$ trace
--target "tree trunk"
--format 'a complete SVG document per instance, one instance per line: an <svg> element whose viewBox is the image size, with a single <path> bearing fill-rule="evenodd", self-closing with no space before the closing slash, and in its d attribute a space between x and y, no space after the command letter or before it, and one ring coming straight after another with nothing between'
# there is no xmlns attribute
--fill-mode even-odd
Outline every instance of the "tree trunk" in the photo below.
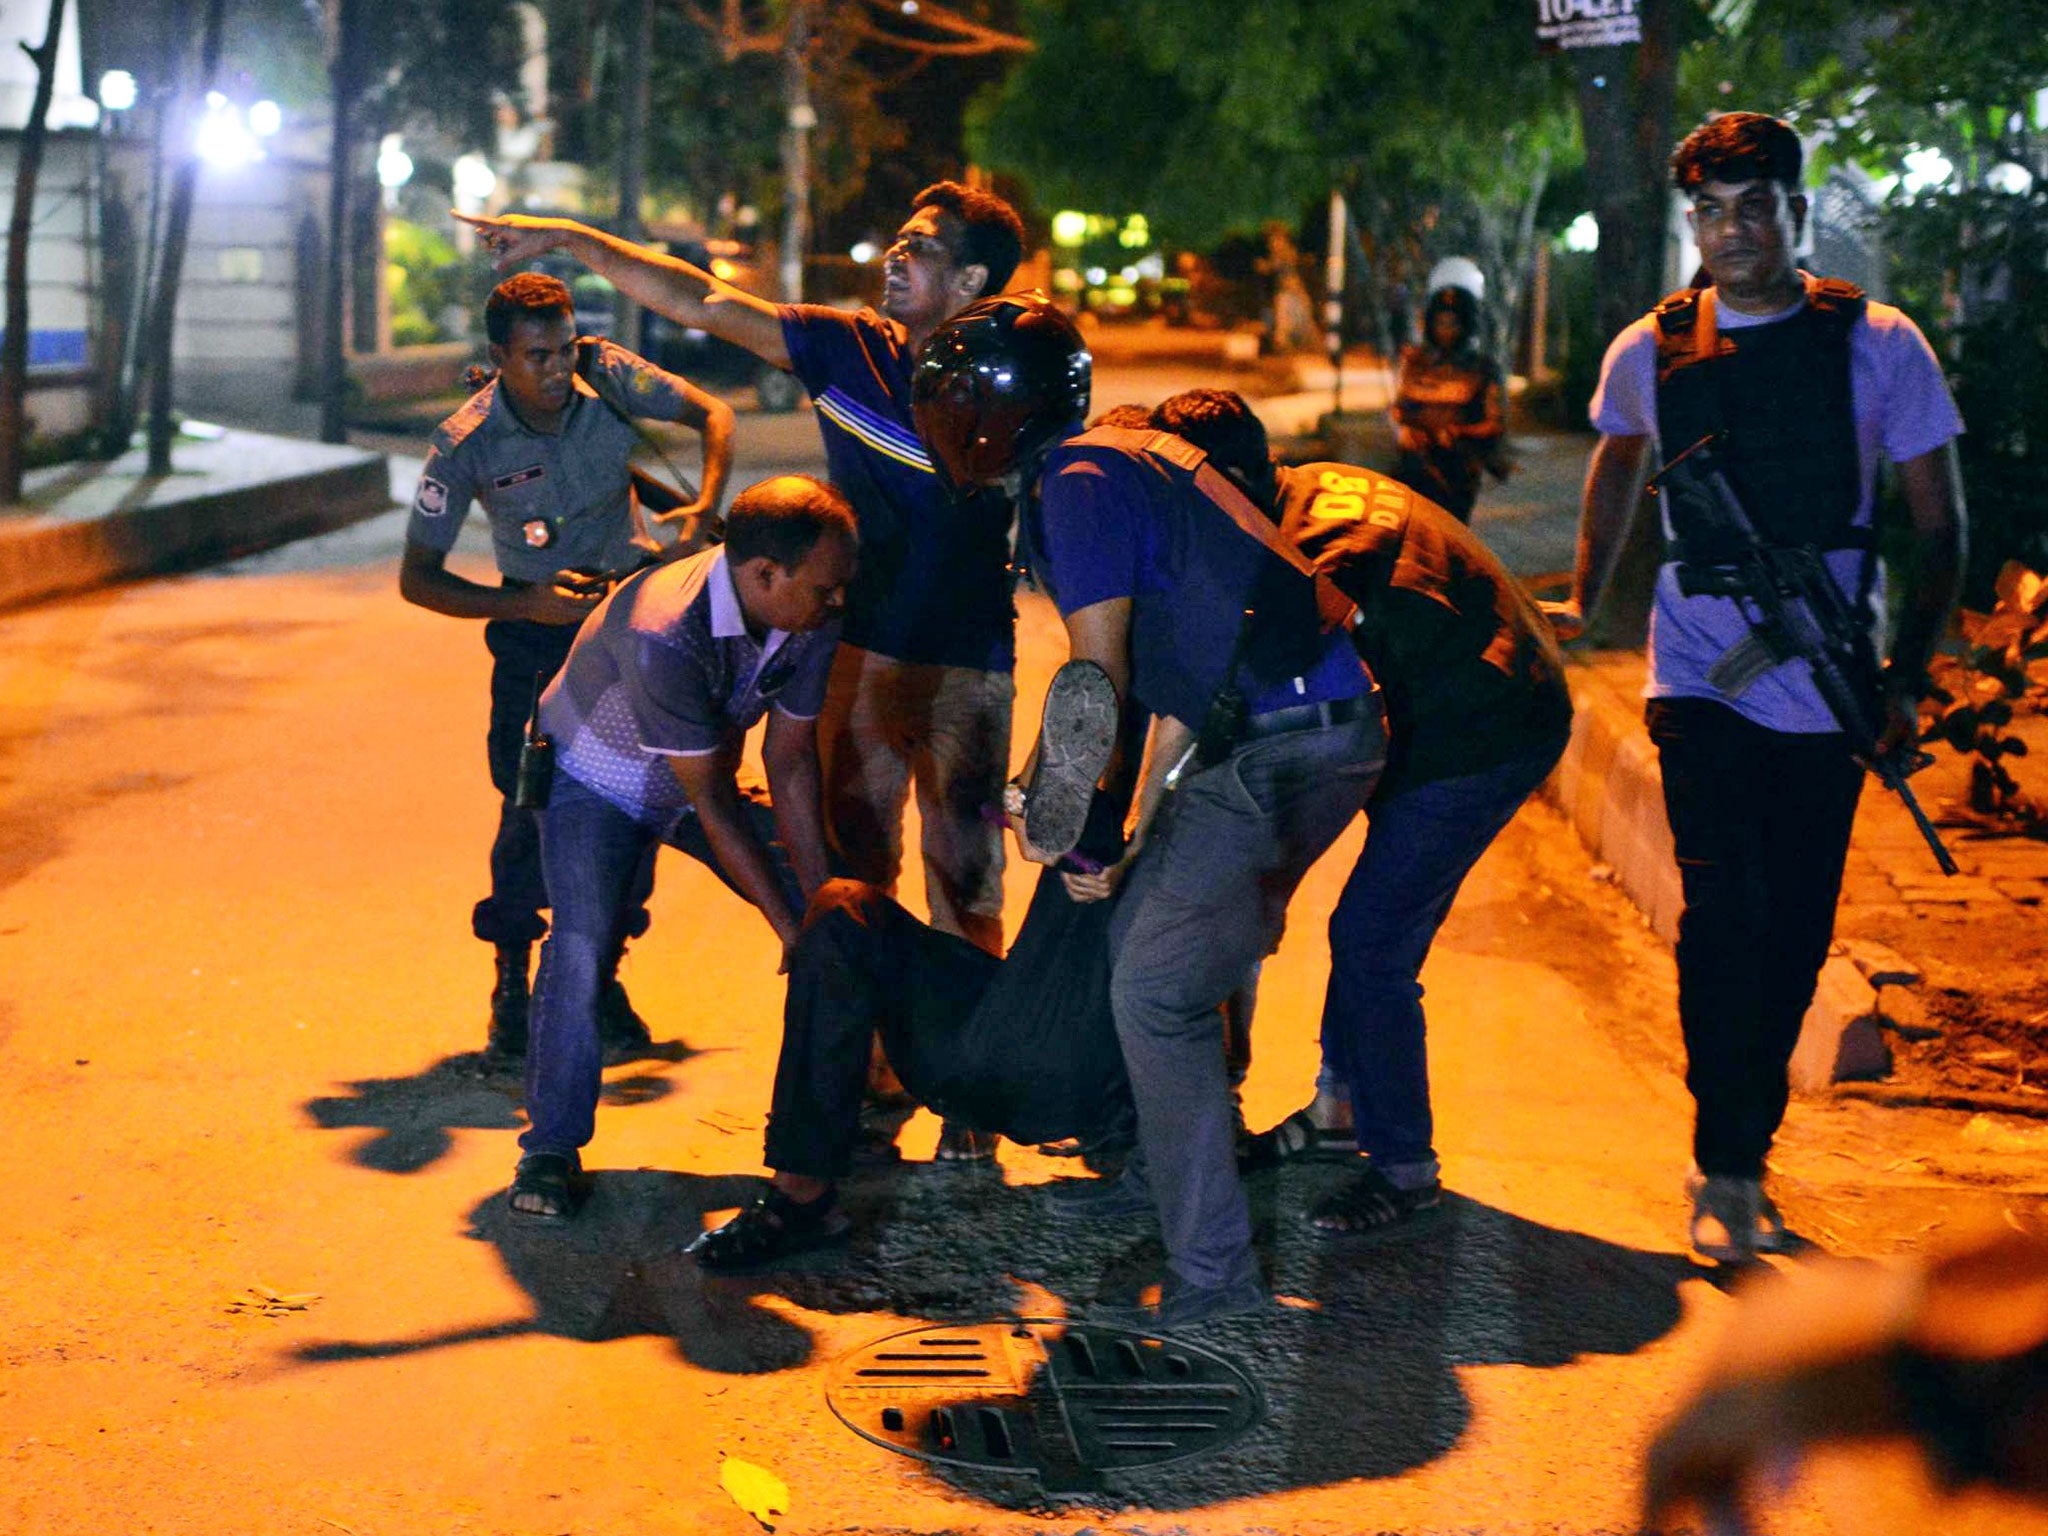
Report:
<svg viewBox="0 0 2048 1536"><path fill-rule="evenodd" d="M332 116L329 163L328 243L323 301L320 438L325 443L346 442L345 410L347 399L347 283L355 106L358 93L358 0L333 0L329 63Z"/></svg>
<svg viewBox="0 0 2048 1536"><path fill-rule="evenodd" d="M1587 173L1600 235L1596 256L1598 336L1601 347L1652 307L1664 291L1666 239L1670 204L1667 166L1673 143L1676 0L1642 0L1642 43L1631 46L1577 50L1574 55ZM1589 620L1589 632L1595 645L1631 647L1643 643L1661 547L1661 530L1652 509L1640 506L1597 611Z"/></svg>
<svg viewBox="0 0 2048 1536"><path fill-rule="evenodd" d="M792 0L783 51L783 82L786 113L781 155L785 200L780 279L781 297L788 304L802 301L804 262L810 239L810 133L817 121L810 97L807 62L811 0Z"/></svg>
<svg viewBox="0 0 2048 1536"><path fill-rule="evenodd" d="M38 48L20 44L36 67L37 83L27 124L19 144L5 279L5 331L0 343L0 503L15 503L21 499L27 424L25 403L29 342L28 258L36 189L45 143L47 114L54 90L55 63L65 0L51 0L44 40Z"/></svg>
<svg viewBox="0 0 2048 1536"><path fill-rule="evenodd" d="M633 12L627 34L619 176L618 230L620 238L637 242L642 239L641 207L644 193L649 95L650 60L653 50L654 0L631 0ZM622 292L617 295L613 338L621 345L640 351L639 306Z"/></svg>
<svg viewBox="0 0 2048 1536"><path fill-rule="evenodd" d="M1676 62L1674 0L1644 0L1641 9L1643 33L1640 44L1576 50L1573 54L1589 184L1599 227L1597 312L1602 345L1651 308L1663 292L1669 201L1667 164L1671 150Z"/></svg>
<svg viewBox="0 0 2048 1536"><path fill-rule="evenodd" d="M167 212L162 262L151 312L146 350L150 360L150 413L148 433L148 474L165 475L171 471L173 356L176 306L200 166L196 145L183 144ZM214 88L222 46L225 0L207 0L201 40L200 65L195 88L185 95L187 103L202 103L206 94ZM178 115L180 134L196 126L189 110Z"/></svg>

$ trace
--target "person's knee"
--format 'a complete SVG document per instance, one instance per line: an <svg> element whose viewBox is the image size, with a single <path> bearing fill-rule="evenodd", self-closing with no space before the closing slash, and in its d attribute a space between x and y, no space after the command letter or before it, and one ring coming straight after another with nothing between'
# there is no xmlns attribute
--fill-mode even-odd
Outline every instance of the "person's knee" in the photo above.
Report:
<svg viewBox="0 0 2048 1536"><path fill-rule="evenodd" d="M1132 972L1120 970L1113 973L1111 983L1112 1011L1120 1039L1159 1041L1185 1041L1207 1038L1220 1043L1224 1026L1218 999L1200 1000L1178 983L1185 979L1154 972Z"/></svg>

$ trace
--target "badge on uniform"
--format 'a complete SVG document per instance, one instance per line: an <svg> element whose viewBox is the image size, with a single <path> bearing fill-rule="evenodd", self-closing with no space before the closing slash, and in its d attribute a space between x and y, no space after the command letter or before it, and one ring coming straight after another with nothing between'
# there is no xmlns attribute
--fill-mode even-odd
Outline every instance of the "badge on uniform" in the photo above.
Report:
<svg viewBox="0 0 2048 1536"><path fill-rule="evenodd" d="M419 482L414 505L421 514L430 517L437 517L446 513L448 490L446 485L430 477L423 476Z"/></svg>
<svg viewBox="0 0 2048 1536"><path fill-rule="evenodd" d="M555 542L555 530L552 520L545 518L534 518L524 523L522 530L524 541L528 548L540 549L548 547Z"/></svg>
<svg viewBox="0 0 2048 1536"><path fill-rule="evenodd" d="M537 464L515 472L498 477L491 482L494 490L508 489L542 477L546 471L543 465Z"/></svg>

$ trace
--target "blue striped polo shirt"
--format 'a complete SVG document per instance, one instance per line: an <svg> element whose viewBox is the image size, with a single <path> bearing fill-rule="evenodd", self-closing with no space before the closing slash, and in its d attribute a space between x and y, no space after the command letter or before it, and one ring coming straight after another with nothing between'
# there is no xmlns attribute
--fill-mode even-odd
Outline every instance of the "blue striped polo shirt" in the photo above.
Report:
<svg viewBox="0 0 2048 1536"><path fill-rule="evenodd" d="M780 310L791 370L809 391L816 409L831 480L848 498L858 519L862 553L858 575L848 591L845 642L899 660L1007 673L1014 664L1014 611L1008 566L1010 506L999 492L976 491L956 502L912 427L909 382L914 360L904 327L867 308L849 312L817 305L791 305Z"/></svg>

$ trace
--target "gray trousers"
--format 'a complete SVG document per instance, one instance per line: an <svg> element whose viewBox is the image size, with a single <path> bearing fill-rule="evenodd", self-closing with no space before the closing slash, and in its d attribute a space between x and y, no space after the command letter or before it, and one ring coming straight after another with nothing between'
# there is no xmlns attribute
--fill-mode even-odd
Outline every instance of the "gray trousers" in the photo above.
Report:
<svg viewBox="0 0 2048 1536"><path fill-rule="evenodd" d="M1119 899L1111 930L1113 1012L1135 1099L1143 1175L1155 1201L1171 1269L1186 1283L1215 1288L1257 1279L1246 1194L1236 1172L1234 1130L1219 1006L1281 938L1287 904L1303 875L1363 807L1385 762L1385 730L1376 713L1358 721L1256 739L1219 764L1185 779L1168 799Z"/></svg>

